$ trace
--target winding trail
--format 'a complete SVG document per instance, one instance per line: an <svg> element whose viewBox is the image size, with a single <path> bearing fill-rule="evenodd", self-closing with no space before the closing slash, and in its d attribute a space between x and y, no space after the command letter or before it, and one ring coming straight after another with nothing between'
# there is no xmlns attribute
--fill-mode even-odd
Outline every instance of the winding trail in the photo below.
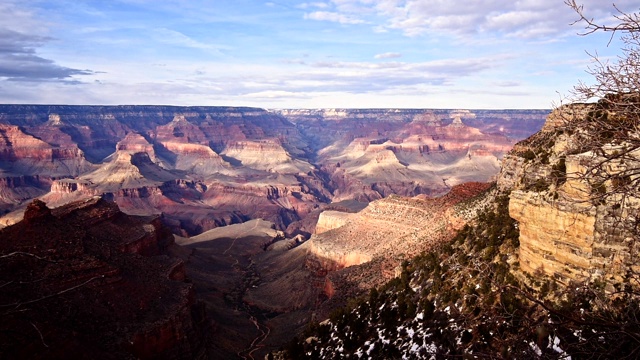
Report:
<svg viewBox="0 0 640 360"><path fill-rule="evenodd" d="M260 323L254 316L250 316L250 319L260 333L252 342L249 347L238 352L238 356L246 360L250 359L255 360L252 354L256 351L263 347L262 343L269 335L271 331L266 325Z"/></svg>
<svg viewBox="0 0 640 360"><path fill-rule="evenodd" d="M260 223L261 219L256 219L254 224L251 228L244 231L238 235L233 238L232 242L228 248L223 252L223 255L226 255L231 248L235 245L237 239L241 237L243 235L252 231L256 228L257 228L259 223Z"/></svg>

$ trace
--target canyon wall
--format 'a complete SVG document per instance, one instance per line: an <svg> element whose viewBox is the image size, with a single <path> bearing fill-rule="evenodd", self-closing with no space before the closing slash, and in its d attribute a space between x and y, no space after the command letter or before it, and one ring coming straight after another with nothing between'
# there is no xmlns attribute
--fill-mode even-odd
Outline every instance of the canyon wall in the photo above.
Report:
<svg viewBox="0 0 640 360"><path fill-rule="evenodd" d="M541 131L515 146L511 153L505 156L502 169L498 178L498 187L510 192L509 215L520 223L520 265L523 271L533 274L539 271L566 283L573 280L579 281L599 279L611 284L623 280L628 270L640 271L636 255L640 249L630 229L640 203L637 191L632 190L624 195L598 197L598 191L586 170L604 160L599 154L575 150L576 134L569 131L567 125L588 115L595 105L576 104L554 110ZM611 171L629 165L614 160L607 163ZM612 187L611 182L605 182L600 188ZM604 144L605 154L608 145Z"/></svg>
<svg viewBox="0 0 640 360"><path fill-rule="evenodd" d="M346 224L351 216L351 214L346 212L331 210L327 210L320 213L315 229L315 233L318 234L331 230L336 229Z"/></svg>
<svg viewBox="0 0 640 360"><path fill-rule="evenodd" d="M263 217L292 233L304 231L295 227L304 217L329 203L350 200L366 202L395 194L406 196L444 194L457 184L469 181L488 181L498 172L500 160L516 140L541 128L546 110L472 110L377 109L273 110L221 107L0 105L0 211L7 214L0 221L4 225L20 220L27 202L38 196L52 206L59 206L71 201L98 195L113 199L125 213L140 215L164 214L163 220L178 234L193 235L214 227Z"/></svg>
<svg viewBox="0 0 640 360"><path fill-rule="evenodd" d="M0 275L3 287L0 297L1 302L22 311L3 311L0 329L0 352L3 358L66 358L71 354L79 358L125 358L192 359L202 356L209 324L202 305L195 301L193 285L185 282L185 269L183 260L167 256L167 249L173 246L174 237L158 218L134 217L121 213L113 203L95 197L51 210L43 202L36 200L28 205L22 221L0 230Z"/></svg>

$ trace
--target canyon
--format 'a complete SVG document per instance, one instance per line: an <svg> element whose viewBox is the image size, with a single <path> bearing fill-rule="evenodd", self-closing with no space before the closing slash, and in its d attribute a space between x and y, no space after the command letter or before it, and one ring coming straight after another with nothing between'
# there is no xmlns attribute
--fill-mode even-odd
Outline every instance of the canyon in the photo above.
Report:
<svg viewBox="0 0 640 360"><path fill-rule="evenodd" d="M331 210L320 214L315 235L301 246L311 246L310 254L325 259L332 258L335 271L328 274L332 292L327 304L350 290L351 300L282 349L271 353L273 359L331 359L348 357L397 359L404 358L619 358L635 352L638 347L638 250L638 219L640 204L638 177L637 113L623 113L628 108L637 109L637 97L629 98L613 111L607 102L564 105L551 113L541 131L518 143L505 155L495 185L468 183L453 187L447 195L429 199L391 196L370 202L367 208L355 214ZM381 252L385 261L402 260L393 273L377 270L340 288L337 277L363 267L373 269ZM391 279L385 283L367 286L369 277ZM443 231L444 238L436 235L443 226L452 230ZM368 292L354 290L359 286L372 289ZM410 254L411 250L422 251L419 255ZM602 131L608 127L622 131Z"/></svg>
<svg viewBox="0 0 640 360"><path fill-rule="evenodd" d="M187 353L212 358L259 358L275 350L314 321L328 317L330 312L400 274L402 262L449 241L486 203L489 185L499 172L501 160L514 144L540 129L548 112L541 110L470 110L368 109L268 110L248 108L145 106L48 106L0 105L0 224L12 235L28 227L53 226L50 219L67 221L67 214L87 212L97 215L89 224L72 223L80 230L94 223L101 224L97 231L129 237L120 228L125 217L154 223L154 233L164 234L160 242L144 235L117 247L118 251L165 260L182 275L170 280L188 280L188 300L178 312L165 314L187 328L174 328L168 323L153 340L144 331L135 337L165 352L155 354L149 349L125 348L121 351L140 357L170 358L176 349L189 349ZM206 338L205 344L189 335L194 327ZM0 245L13 249L10 237L1 236ZM34 216L34 205L46 216ZM184 317L189 307L193 318ZM155 242L164 244L157 250Z"/></svg>
<svg viewBox="0 0 640 360"><path fill-rule="evenodd" d="M614 351L625 353L625 344L637 344L636 295L638 264L637 220L640 201L634 181L640 153L633 147L620 159L622 143L605 143L595 151L585 151L581 139L591 137L579 123L602 113L596 104L574 104L553 110L542 125L543 111L383 110L271 110L228 108L6 106L0 116L0 193L3 227L0 236L0 358L57 358L72 353L91 358L197 358L220 359L296 358L296 346L319 358L334 358L344 351L392 358L407 354L502 354L505 348L526 358L562 352L581 354L586 345L606 354L620 336L607 330L625 325L628 335ZM605 161L605 180L595 179L594 170ZM623 314L632 314L627 325L614 322ZM628 304L611 295L627 296ZM541 337L538 328L554 334Z"/></svg>
<svg viewBox="0 0 640 360"><path fill-rule="evenodd" d="M192 236L217 227L259 218L273 222L289 235L313 233L313 225L303 223L307 216L315 217L326 204L355 201L365 203L394 194L403 196L442 195L458 184L469 181L488 181L498 172L500 158L518 141L532 134L541 127L548 112L543 110L320 109L316 110L267 110L252 108L147 106L77 106L1 105L0 110L0 216L0 225L5 226L17 222L30 200L37 197L52 207L96 195L115 201L125 213L139 215L162 214L162 219L176 234Z"/></svg>

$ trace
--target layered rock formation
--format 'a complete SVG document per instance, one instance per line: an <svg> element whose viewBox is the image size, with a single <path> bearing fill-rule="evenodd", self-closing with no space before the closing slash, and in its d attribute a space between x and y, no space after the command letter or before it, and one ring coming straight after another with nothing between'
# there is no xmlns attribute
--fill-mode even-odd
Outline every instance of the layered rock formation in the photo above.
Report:
<svg viewBox="0 0 640 360"><path fill-rule="evenodd" d="M162 359L195 358L204 353L204 339L208 326L203 308L195 302L192 285L185 282L184 262L164 255L173 243L173 236L161 223L159 218L143 218L128 216L119 211L116 205L96 197L51 210L42 202L37 200L29 204L25 212L24 220L0 231L0 280L3 290L0 294L0 356L5 359L44 358L151 358Z"/></svg>
<svg viewBox="0 0 640 360"><path fill-rule="evenodd" d="M510 130L517 126L514 117L507 112L475 112L460 110L355 110L333 109L329 110L282 110L282 114L295 122L302 134L314 137L318 156L317 161L330 176L335 188L334 201L353 198L364 201L377 199L392 194L411 196L422 194L442 195L454 185L469 181L488 181L499 169L499 161L521 135ZM536 117L546 113L530 112L519 118L521 129L537 129ZM464 121L473 122L474 126L467 125Z"/></svg>
<svg viewBox="0 0 640 360"><path fill-rule="evenodd" d="M165 125L158 126L152 134L153 139L168 156L168 160L173 168L195 174L203 175L207 175L222 171L231 167L209 145L209 139L198 126L189 122L184 115L176 115L172 121Z"/></svg>
<svg viewBox="0 0 640 360"><path fill-rule="evenodd" d="M505 158L498 182L500 188L511 191L509 210L511 217L519 222L520 232L520 267L530 274L540 271L563 282L600 279L612 283L621 281L629 270L635 271L639 270L635 256L640 249L629 229L630 223L635 219L640 202L635 190L626 193L624 198L620 195L601 197L597 193L616 186L609 181L598 186L586 171L591 165L599 163L603 158L593 153L584 153L575 149L575 133L564 131L573 119L583 119L596 105L579 104L557 109L549 117L542 131L515 146L513 151ZM625 165L615 159L609 163L609 171L615 171ZM604 153L616 151L603 144Z"/></svg>
<svg viewBox="0 0 640 360"><path fill-rule="evenodd" d="M345 225L349 220L352 214L344 212L332 210L328 210L320 213L316 226L315 230L315 234L320 234L330 230L336 229Z"/></svg>
<svg viewBox="0 0 640 360"><path fill-rule="evenodd" d="M292 110L270 111L248 108L143 106L42 106L0 105L0 123L3 142L0 146L0 211L9 212L0 222L7 225L19 219L26 203L38 195L54 207L70 201L101 194L113 199L127 214L163 214L176 233L193 235L214 227L261 217L270 220L291 233L305 233L301 220L324 204L352 199L368 201L391 195L443 194L456 184L468 181L486 181L497 173L499 159L524 132L534 132L541 125L545 111L393 110Z"/></svg>
<svg viewBox="0 0 640 360"><path fill-rule="evenodd" d="M18 125L0 124L0 212L7 212L23 202L44 194L49 190L53 181L58 178L77 176L92 169L93 165L86 160L82 151L68 138L61 134L57 128L52 128L48 131L44 130L47 126L36 127L33 135L24 132ZM42 141L41 135L50 142Z"/></svg>
<svg viewBox="0 0 640 360"><path fill-rule="evenodd" d="M316 258L321 262L324 269L335 270L367 263L375 259L382 259L375 265L378 271L387 271L377 282L394 276L393 269L402 262L449 239L466 223L467 211L475 212L476 205L462 202L476 196L489 187L488 183L468 183L454 187L447 195L436 198L429 198L422 196L411 198L393 196L371 202L365 209L357 213L340 213L333 211L321 216L315 234L303 246Z"/></svg>

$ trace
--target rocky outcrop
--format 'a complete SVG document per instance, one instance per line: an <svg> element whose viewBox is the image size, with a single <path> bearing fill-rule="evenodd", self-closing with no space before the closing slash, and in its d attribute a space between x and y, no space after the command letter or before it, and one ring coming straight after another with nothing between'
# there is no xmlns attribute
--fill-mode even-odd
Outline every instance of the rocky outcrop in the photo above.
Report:
<svg viewBox="0 0 640 360"><path fill-rule="evenodd" d="M313 170L315 167L305 161L294 158L287 152L278 139L263 139L259 141L251 141L247 140L227 142L222 154L236 161L245 166L270 172L281 173L300 173L304 174Z"/></svg>
<svg viewBox="0 0 640 360"><path fill-rule="evenodd" d="M531 192L512 191L509 206L509 212L511 217L519 222L520 234L520 243L519 254L521 269L526 272L533 274L537 271L541 271L562 281L572 280L583 280L586 274L592 271L602 274L602 266L596 266L600 261L594 258L593 244L594 244L596 213L595 209L568 201L561 201L551 202L539 193Z"/></svg>
<svg viewBox="0 0 640 360"><path fill-rule="evenodd" d="M444 196L436 198L419 197L407 198L392 196L372 202L359 213L339 215L335 212L328 212L321 228L305 244L311 254L320 259L324 267L330 270L335 270L369 262L377 257L390 264L382 267L392 268L398 266L401 261L433 247L452 237L456 230L462 227L466 222L461 210L456 205L477 195L489 187L487 183L470 183L454 187L451 192Z"/></svg>
<svg viewBox="0 0 640 360"><path fill-rule="evenodd" d="M325 271L334 271L370 262L373 259L371 255L358 249L333 248L330 246L323 246L317 241L309 241L304 245L308 245L304 248L317 260L319 266Z"/></svg>
<svg viewBox="0 0 640 360"><path fill-rule="evenodd" d="M53 177L68 176L75 176L92 168L90 163L85 160L83 152L73 144L68 144L64 146L52 145L22 131L20 127L11 125L0 124L0 168L18 175L36 175Z"/></svg>
<svg viewBox="0 0 640 360"><path fill-rule="evenodd" d="M36 200L27 207L24 221L0 230L0 265L3 288L0 299L5 309L0 312L0 354L6 359L33 358L58 358L72 356L83 358L145 358L164 359L195 358L203 353L207 322L203 308L195 302L192 285L184 282L184 263L180 260L163 255L173 243L173 237L158 219L132 217L122 214L114 204L98 197L70 204L52 211L42 202ZM20 307L23 311L6 310Z"/></svg>
<svg viewBox="0 0 640 360"><path fill-rule="evenodd" d="M81 176L80 179L105 188L116 190L120 188L130 188L135 187L145 183L153 183L153 180L149 181L142 172L140 167L135 164L135 160L139 160L142 162L150 163L150 159L146 153L137 153L133 154L126 151L119 151L114 154L112 161L106 163L98 169L90 173Z"/></svg>
<svg viewBox="0 0 640 360"><path fill-rule="evenodd" d="M137 133L131 132L126 135L125 138L116 144L116 152L121 152L133 154L140 153L146 153L150 160L155 162L156 158L155 151L152 144L147 141L144 137Z"/></svg>
<svg viewBox="0 0 640 360"><path fill-rule="evenodd" d="M498 187L510 192L509 215L520 223L520 265L523 271L532 274L541 272L563 282L600 279L611 284L623 280L628 270L636 271L640 268L634 259L639 248L630 229L640 203L637 192L627 192L623 201L620 194L604 198L596 195L599 190L590 182L587 169L603 159L592 153L581 153L573 148L574 134L563 131L566 125L587 115L594 105L576 104L554 110L541 132L516 145L511 153L505 157L498 181ZM614 160L609 162L610 172L627 165ZM612 188L613 184L607 182L599 186ZM614 151L605 144L603 151Z"/></svg>
<svg viewBox="0 0 640 360"><path fill-rule="evenodd" d="M350 214L346 212L331 210L321 212L320 214L315 229L315 234L320 234L327 231L339 228L347 223L350 216Z"/></svg>
<svg viewBox="0 0 640 360"><path fill-rule="evenodd" d="M209 146L210 140L199 126L190 122L185 115L176 115L172 121L165 125L158 126L154 131L153 136L157 143L162 149L170 167L179 170L201 175L208 175L227 170L231 167L226 161ZM188 114L191 116L197 116L197 114Z"/></svg>
<svg viewBox="0 0 640 360"><path fill-rule="evenodd" d="M0 160L7 162L13 162L24 159L45 160L52 160L52 148L49 144L34 137L26 134L21 131L18 126L0 124Z"/></svg>

